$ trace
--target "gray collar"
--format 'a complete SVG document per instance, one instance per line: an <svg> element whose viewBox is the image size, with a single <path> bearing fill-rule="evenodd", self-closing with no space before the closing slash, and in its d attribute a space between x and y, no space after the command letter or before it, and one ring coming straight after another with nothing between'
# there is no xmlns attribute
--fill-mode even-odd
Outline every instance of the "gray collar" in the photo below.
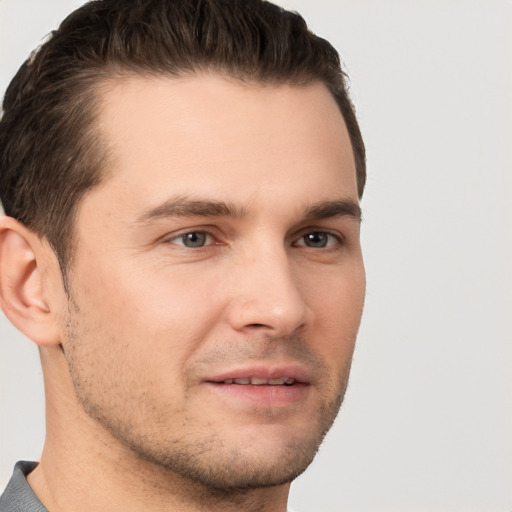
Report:
<svg viewBox="0 0 512 512"><path fill-rule="evenodd" d="M16 465L12 476L4 492L0 497L0 508L1 512L49 512L41 503L28 483L26 477L37 465L37 462L20 461Z"/></svg>

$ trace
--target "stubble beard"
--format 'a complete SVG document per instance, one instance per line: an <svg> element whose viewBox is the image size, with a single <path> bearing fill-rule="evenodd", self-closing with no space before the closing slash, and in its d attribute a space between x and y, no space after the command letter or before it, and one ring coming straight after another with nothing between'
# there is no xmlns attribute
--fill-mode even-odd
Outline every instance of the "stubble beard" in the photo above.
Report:
<svg viewBox="0 0 512 512"><path fill-rule="evenodd" d="M107 418L101 417L95 418L117 438L141 458L195 483L200 485L206 490L220 496L225 493L240 492L261 488L277 486L290 483L306 470L313 460L321 444L332 425L340 409L348 383L348 369L339 388L339 392L333 400L321 402L317 425L311 425L307 435L301 438L294 438L290 431L290 439L274 453L266 453L258 456L239 447L230 448L215 432L195 443L158 444L151 439L136 435L126 437L120 429L113 430Z"/></svg>
<svg viewBox="0 0 512 512"><path fill-rule="evenodd" d="M87 359L87 349L83 350L83 331L76 320L80 312L75 304L68 325L65 356L73 383L76 399L83 410L105 430L140 459L202 487L207 492L221 495L286 484L292 481L309 466L326 434L331 427L341 406L348 383L351 360L350 356L337 383L333 379L322 382L322 399L319 404L316 422L309 426L309 430L298 436L291 432L285 444L271 453L254 452L246 446L229 445L229 439L214 430L206 433L200 438L183 436L171 439L166 436L166 432L141 429L133 416L138 414L135 406L131 411L122 403L125 397L113 394L106 400L104 391L109 389L108 382L98 383L89 371L90 363ZM283 343L285 347L295 346L305 360L316 360L318 374L324 371L323 364L298 337Z"/></svg>

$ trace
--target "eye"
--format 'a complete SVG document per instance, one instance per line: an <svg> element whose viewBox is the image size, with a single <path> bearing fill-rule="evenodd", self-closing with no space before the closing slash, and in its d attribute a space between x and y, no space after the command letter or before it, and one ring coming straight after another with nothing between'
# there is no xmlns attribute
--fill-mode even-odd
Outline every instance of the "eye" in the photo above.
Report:
<svg viewBox="0 0 512 512"><path fill-rule="evenodd" d="M311 248L320 249L334 246L340 244L341 242L340 238L332 233L319 231L304 234L300 238L294 245L297 246L303 246Z"/></svg>
<svg viewBox="0 0 512 512"><path fill-rule="evenodd" d="M172 243L177 245L181 245L188 248L200 248L209 245L213 244L213 238L210 234L205 232L198 231L196 232L191 232L183 233L168 240L169 243Z"/></svg>

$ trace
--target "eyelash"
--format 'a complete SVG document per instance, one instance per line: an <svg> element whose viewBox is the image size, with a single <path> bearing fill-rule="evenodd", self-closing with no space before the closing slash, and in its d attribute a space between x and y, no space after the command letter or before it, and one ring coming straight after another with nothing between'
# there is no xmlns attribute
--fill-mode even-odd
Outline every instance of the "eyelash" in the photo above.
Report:
<svg viewBox="0 0 512 512"><path fill-rule="evenodd" d="M293 246L298 247L296 246L302 247L302 246L314 249L320 249L331 250L343 245L344 240L342 236L338 234L335 234L329 231L321 230L312 230L314 231L309 231L302 234L297 241L292 244ZM312 247L305 244L307 243L299 243L299 241L305 241L305 237L310 236L310 237L319 235L326 236L327 238L326 245L321 247ZM329 240L334 243L329 244Z"/></svg>
<svg viewBox="0 0 512 512"><path fill-rule="evenodd" d="M198 231L190 231L178 234L166 240L167 243L173 243L177 245L180 245L186 248L195 249L199 249L211 245L215 245L215 243L208 243L196 247L190 246L185 245L185 241L186 237L190 237L192 235L196 235L203 236L206 238L210 238L211 240L215 240L215 237L210 233L206 231L196 230ZM180 239L184 243L176 243L176 241L180 241Z"/></svg>
<svg viewBox="0 0 512 512"><path fill-rule="evenodd" d="M344 239L342 235L323 230L311 230L300 235L297 240L292 243L292 247L305 247L313 249L317 249L332 250L344 244ZM215 236L210 232L202 230L184 232L167 239L166 243L179 245L189 249L202 249L202 248L214 245L220 245L220 243L215 243ZM308 246L305 241L305 237L309 236L311 237L320 235L326 237L325 246L315 247ZM189 237L189 241L192 235L199 236L201 242L201 236L206 240L210 239L210 243L205 241L202 245L193 246L185 245L186 237ZM184 243L176 243L180 241ZM194 243L193 238L191 243Z"/></svg>

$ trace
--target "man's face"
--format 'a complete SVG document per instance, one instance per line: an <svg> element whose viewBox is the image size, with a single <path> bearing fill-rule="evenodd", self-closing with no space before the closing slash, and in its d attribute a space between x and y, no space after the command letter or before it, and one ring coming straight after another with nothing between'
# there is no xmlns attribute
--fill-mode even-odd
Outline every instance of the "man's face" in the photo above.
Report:
<svg viewBox="0 0 512 512"><path fill-rule="evenodd" d="M188 78L132 79L114 84L104 95L99 127L113 153L107 180L83 199L77 220L77 250L70 273L71 299L63 345L80 406L126 448L163 468L217 489L256 487L288 482L307 467L336 415L343 397L363 304L365 278L360 246L355 168L347 131L334 100L322 84L300 87L247 84L207 75Z"/></svg>

